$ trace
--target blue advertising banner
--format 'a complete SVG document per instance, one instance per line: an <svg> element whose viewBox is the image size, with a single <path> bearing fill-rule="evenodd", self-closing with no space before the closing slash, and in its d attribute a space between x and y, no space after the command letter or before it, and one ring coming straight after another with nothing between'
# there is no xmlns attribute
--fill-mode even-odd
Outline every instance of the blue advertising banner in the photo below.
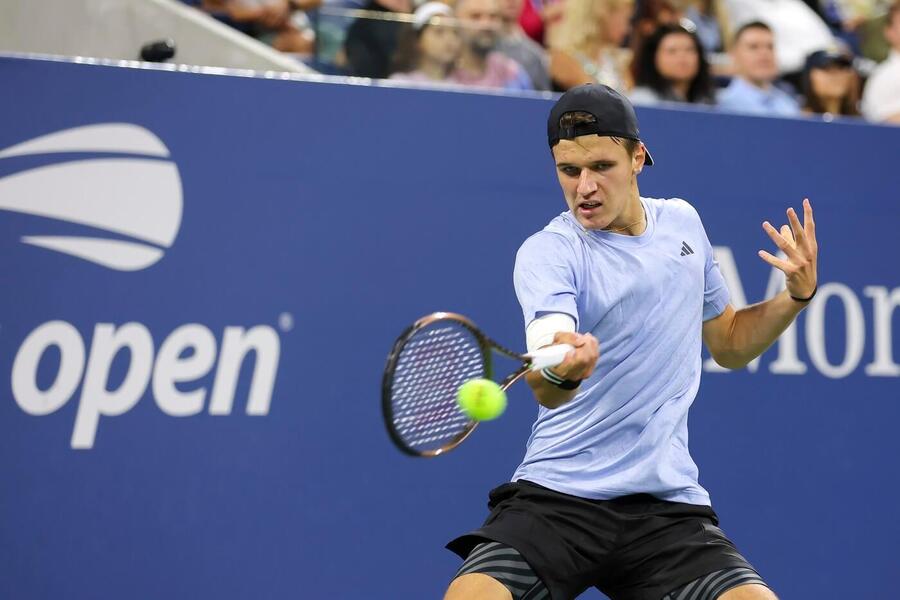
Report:
<svg viewBox="0 0 900 600"><path fill-rule="evenodd" d="M228 76L8 58L0 59L5 92L0 99L0 559L0 596L12 598L439 598L459 562L442 544L482 522L488 489L508 479L520 459L537 409L525 385L511 391L510 406L503 418L480 426L460 449L437 459L411 459L394 450L381 423L380 386L385 357L397 335L414 319L438 309L466 314L504 345L524 348L524 328L510 279L515 253L522 241L565 208L545 141L546 99ZM900 130L860 124L742 117L691 111L640 109L641 131L657 162L639 178L643 196L686 198L699 210L737 306L773 296L783 281L755 253L771 247L761 221L784 222L784 210L809 196L816 212L820 245L818 297L774 347L744 370L724 373L709 362L691 417L691 449L725 530L783 599L893 597L900 520L892 504L900 492L900 349L895 337L900 291L897 163Z"/></svg>

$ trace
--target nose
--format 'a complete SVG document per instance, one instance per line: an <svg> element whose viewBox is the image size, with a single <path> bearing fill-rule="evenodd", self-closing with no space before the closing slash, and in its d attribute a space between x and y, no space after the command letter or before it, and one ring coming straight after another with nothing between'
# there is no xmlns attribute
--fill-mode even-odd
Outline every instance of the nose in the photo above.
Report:
<svg viewBox="0 0 900 600"><path fill-rule="evenodd" d="M593 180L589 169L582 169L579 178L578 185L576 191L582 197L586 198L595 192L598 188L596 181Z"/></svg>

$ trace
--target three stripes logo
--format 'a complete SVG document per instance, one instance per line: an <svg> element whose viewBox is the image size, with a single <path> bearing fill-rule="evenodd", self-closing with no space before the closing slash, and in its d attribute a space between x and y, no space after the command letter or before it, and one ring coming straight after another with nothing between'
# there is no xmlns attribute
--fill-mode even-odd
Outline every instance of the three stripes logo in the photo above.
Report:
<svg viewBox="0 0 900 600"><path fill-rule="evenodd" d="M685 256L689 255L694 254L694 252L692 248L686 243L688 242L683 241L682 244L680 256Z"/></svg>
<svg viewBox="0 0 900 600"><path fill-rule="evenodd" d="M40 155L49 157L51 163L15 172L0 179L0 210L48 218L91 228L76 235L27 235L20 238L23 243L70 255L114 270L131 271L145 269L156 263L172 245L180 228L183 204L181 179L177 165L169 160L169 150L157 136L143 127L128 123L104 123L63 130L29 140L0 151L0 160L15 157ZM72 159L72 153L102 155ZM100 238L97 229L107 235Z"/></svg>

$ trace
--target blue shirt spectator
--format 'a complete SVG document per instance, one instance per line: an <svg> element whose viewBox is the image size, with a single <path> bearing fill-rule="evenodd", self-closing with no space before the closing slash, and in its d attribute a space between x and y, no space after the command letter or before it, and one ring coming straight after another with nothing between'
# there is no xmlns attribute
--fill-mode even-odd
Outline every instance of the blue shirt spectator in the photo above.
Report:
<svg viewBox="0 0 900 600"><path fill-rule="evenodd" d="M763 88L758 87L739 77L734 77L728 87L718 94L718 105L725 110L762 115L777 116L795 116L800 114L799 104L793 96L773 85Z"/></svg>
<svg viewBox="0 0 900 600"><path fill-rule="evenodd" d="M735 34L731 50L731 54L735 69L735 76L728 87L718 95L719 106L723 109L760 115L781 116L795 116L800 114L800 106L796 99L775 85L778 75L778 69L775 56L775 43L773 33L769 26L764 23L756 21L743 25Z"/></svg>
<svg viewBox="0 0 900 600"><path fill-rule="evenodd" d="M517 62L496 50L503 26L503 14L498 0L457 0L455 11L462 27L463 49L450 80L463 85L492 87L509 90L534 90L533 83L525 70Z"/></svg>

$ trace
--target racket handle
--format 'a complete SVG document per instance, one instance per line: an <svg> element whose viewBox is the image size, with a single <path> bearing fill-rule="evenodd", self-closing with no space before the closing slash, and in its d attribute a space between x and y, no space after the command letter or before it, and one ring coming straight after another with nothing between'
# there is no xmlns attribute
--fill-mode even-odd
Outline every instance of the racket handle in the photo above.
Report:
<svg viewBox="0 0 900 600"><path fill-rule="evenodd" d="M555 366L563 362L567 354L575 348L571 345L567 344L557 344L538 349L525 355L531 362L530 368L533 372L544 368Z"/></svg>

